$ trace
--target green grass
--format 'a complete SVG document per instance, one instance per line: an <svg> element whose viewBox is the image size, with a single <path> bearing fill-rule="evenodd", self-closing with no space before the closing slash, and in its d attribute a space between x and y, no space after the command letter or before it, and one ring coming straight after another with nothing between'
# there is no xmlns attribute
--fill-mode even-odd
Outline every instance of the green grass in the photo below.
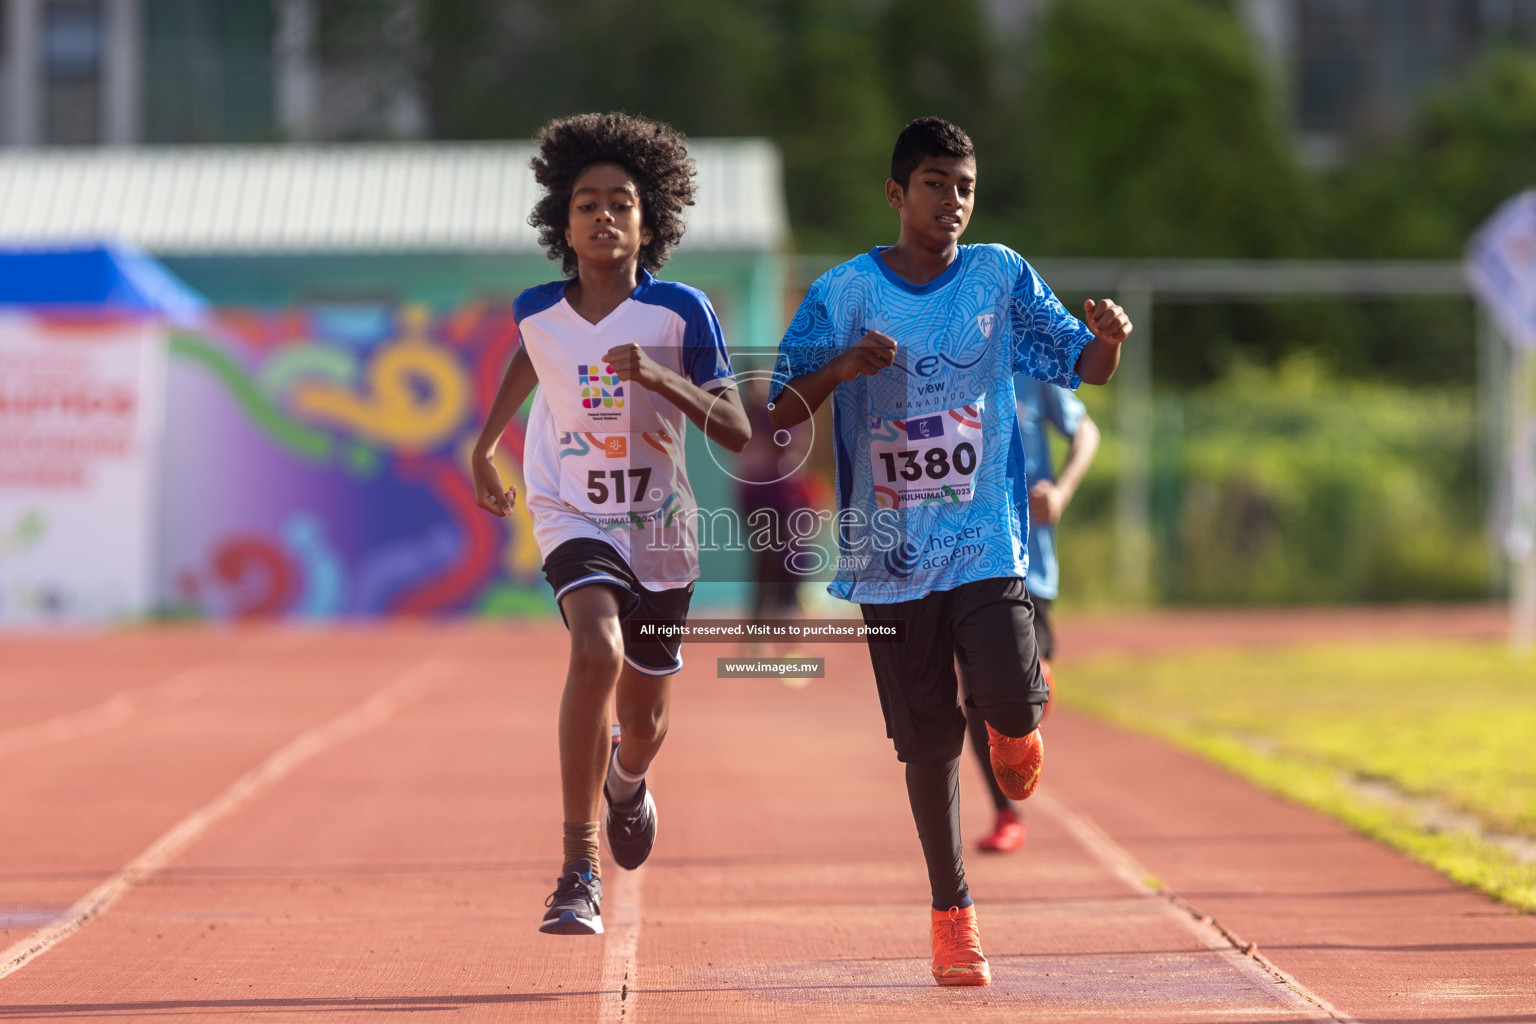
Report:
<svg viewBox="0 0 1536 1024"><path fill-rule="evenodd" d="M1536 660L1514 656L1500 645L1395 642L1384 644L1073 659L1059 670L1063 701L1126 727L1160 735L1286 797L1333 816L1464 883L1528 912L1536 912L1536 867L1467 831L1439 831L1423 826L1409 810L1362 797L1350 784L1351 777L1383 780L1408 793L1428 797L1475 817L1485 831L1536 838Z"/></svg>

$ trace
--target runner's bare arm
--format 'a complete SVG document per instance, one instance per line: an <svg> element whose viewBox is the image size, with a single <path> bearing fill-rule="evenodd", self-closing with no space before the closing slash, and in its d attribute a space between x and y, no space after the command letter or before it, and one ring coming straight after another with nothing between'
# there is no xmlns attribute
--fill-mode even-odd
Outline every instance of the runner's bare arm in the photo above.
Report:
<svg viewBox="0 0 1536 1024"><path fill-rule="evenodd" d="M1031 487L1029 497L1031 518L1034 522L1055 524L1070 502L1093 460L1100 444L1100 431L1090 417L1084 414L1079 422L1077 431L1072 437L1064 465L1054 481L1041 480Z"/></svg>
<svg viewBox="0 0 1536 1024"><path fill-rule="evenodd" d="M630 381L667 399L684 413L712 441L734 452L742 452L751 436L750 424L735 387L724 387L708 392L681 375L662 366L650 358L639 344L627 343L613 348L602 357L622 380Z"/></svg>
<svg viewBox="0 0 1536 1024"><path fill-rule="evenodd" d="M500 437L538 383L537 374L525 349L520 346L511 360L471 455L471 474L474 481L477 506L503 518L510 513L516 499L515 488L504 489L493 459Z"/></svg>
<svg viewBox="0 0 1536 1024"><path fill-rule="evenodd" d="M872 375L893 364L898 344L886 334L871 330L855 344L816 370L790 379L777 399L769 408L770 420L775 429L787 429L809 419L838 385L862 375Z"/></svg>
<svg viewBox="0 0 1536 1024"><path fill-rule="evenodd" d="M1131 322L1119 305L1107 298L1098 301L1088 300L1084 306L1086 323L1095 336L1081 351L1076 366L1077 373L1084 382L1092 384L1106 384L1113 375L1120 360L1120 345L1133 330Z"/></svg>

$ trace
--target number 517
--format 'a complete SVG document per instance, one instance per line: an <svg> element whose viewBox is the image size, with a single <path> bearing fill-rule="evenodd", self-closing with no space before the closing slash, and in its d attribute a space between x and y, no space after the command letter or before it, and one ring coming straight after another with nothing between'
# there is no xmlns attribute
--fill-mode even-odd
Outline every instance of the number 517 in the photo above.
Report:
<svg viewBox="0 0 1536 1024"><path fill-rule="evenodd" d="M645 493L651 472L649 467L628 470L616 469L610 471L596 470L589 471L587 485L587 497L595 504L609 503L610 493L606 478L611 477L613 481L612 498L613 503L625 503L624 479L626 474L636 482L630 503L639 503Z"/></svg>

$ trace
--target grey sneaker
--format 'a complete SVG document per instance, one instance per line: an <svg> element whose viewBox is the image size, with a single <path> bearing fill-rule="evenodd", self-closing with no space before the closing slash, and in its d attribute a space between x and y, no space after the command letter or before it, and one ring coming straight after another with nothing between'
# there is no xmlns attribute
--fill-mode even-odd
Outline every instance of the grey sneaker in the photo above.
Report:
<svg viewBox="0 0 1536 1024"><path fill-rule="evenodd" d="M653 848L657 830L657 810L644 780L634 799L623 807L616 807L608 796L606 785L603 790L608 807L605 823L609 846L615 862L625 869L632 870L643 864Z"/></svg>
<svg viewBox="0 0 1536 1024"><path fill-rule="evenodd" d="M557 888L546 901L548 909L539 930L544 933L577 935L602 934L604 930L600 915L602 892L601 880L593 873L593 864L588 860L583 859L570 862L557 882Z"/></svg>

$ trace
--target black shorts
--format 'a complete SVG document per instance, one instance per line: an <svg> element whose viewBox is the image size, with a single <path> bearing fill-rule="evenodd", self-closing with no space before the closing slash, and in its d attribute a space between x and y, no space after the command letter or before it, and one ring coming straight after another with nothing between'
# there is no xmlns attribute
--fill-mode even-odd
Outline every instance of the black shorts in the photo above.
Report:
<svg viewBox="0 0 1536 1024"><path fill-rule="evenodd" d="M984 709L994 705L1047 702L1050 693L1041 673L1035 637L1033 604L1021 578L999 578L973 582L904 602L860 605L867 624L906 621L905 642L868 644L888 736L893 740L900 762L944 760L960 756L967 722L957 697L956 659L971 686L966 706Z"/></svg>
<svg viewBox="0 0 1536 1024"><path fill-rule="evenodd" d="M638 672L653 676L671 675L683 667L680 651L681 639L674 637L636 637L630 620L637 619L660 624L685 625L694 584L690 582L686 587L666 590L652 590L645 588L613 546L600 540L584 538L561 543L546 559L542 570L554 591L557 604L571 591L584 586L598 584L611 586L618 595L625 661Z"/></svg>
<svg viewBox="0 0 1536 1024"><path fill-rule="evenodd" d="M1031 594L1030 598L1033 609L1033 622L1035 641L1039 658L1048 661L1054 656L1055 641L1051 617L1052 613L1053 599L1041 597Z"/></svg>

